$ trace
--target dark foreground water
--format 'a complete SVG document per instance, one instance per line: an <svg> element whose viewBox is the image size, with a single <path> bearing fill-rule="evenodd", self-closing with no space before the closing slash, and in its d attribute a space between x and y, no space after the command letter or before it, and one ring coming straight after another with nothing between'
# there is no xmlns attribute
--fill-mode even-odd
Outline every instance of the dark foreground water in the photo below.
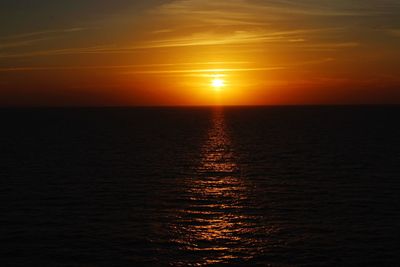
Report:
<svg viewBox="0 0 400 267"><path fill-rule="evenodd" d="M213 108L71 109L0 109L0 266L6 266L194 266L222 265L257 266L400 266L400 107L272 107L268 108Z"/></svg>

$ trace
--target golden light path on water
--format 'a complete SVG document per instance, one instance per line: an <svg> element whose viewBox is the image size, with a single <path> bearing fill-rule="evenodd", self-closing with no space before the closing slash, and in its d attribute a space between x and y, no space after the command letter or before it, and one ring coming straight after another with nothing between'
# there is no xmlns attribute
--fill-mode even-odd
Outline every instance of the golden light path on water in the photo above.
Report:
<svg viewBox="0 0 400 267"><path fill-rule="evenodd" d="M182 251L192 255L185 260L178 260L172 265L179 266L204 266L221 263L250 260L255 256L263 253L263 246L256 236L266 234L269 230L262 227L262 218L254 213L254 207L251 203L251 186L242 174L225 122L223 109L215 109L212 115L212 125L208 132L202 151L200 163L196 170L197 176L188 178L184 183L186 200L189 204L177 212L177 221L173 229L176 243L180 244Z"/></svg>

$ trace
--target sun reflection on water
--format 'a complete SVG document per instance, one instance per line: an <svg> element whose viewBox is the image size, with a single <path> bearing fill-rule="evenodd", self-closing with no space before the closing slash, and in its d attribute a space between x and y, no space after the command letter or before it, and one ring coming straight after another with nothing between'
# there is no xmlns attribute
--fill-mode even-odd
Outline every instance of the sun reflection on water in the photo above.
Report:
<svg viewBox="0 0 400 267"><path fill-rule="evenodd" d="M201 152L201 160L199 165L196 169L196 175L187 179L184 184L185 190L184 208L176 211L177 221L173 228L175 238L174 242L179 245L181 251L188 257L177 261L172 265L193 266L203 266L220 263L227 263L237 260L247 260L261 253L262 248L255 237L258 231L264 231L259 227L261 218L254 213L251 201L251 187L242 174L235 151L230 138L222 109L216 109L213 114L212 125L209 130Z"/></svg>

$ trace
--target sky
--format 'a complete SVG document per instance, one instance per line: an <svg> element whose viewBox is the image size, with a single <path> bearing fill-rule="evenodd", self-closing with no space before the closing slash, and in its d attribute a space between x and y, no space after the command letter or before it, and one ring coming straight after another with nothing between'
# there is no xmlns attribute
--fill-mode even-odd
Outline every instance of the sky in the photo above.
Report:
<svg viewBox="0 0 400 267"><path fill-rule="evenodd" d="M132 106L175 105L293 105L316 104L400 104L400 1L396 0L145 0L34 0L0 0L0 106Z"/></svg>

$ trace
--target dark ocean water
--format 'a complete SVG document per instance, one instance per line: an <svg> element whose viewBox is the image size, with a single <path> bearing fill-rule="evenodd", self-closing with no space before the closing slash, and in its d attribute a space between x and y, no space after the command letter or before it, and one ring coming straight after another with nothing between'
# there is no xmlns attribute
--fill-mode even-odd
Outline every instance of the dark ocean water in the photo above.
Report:
<svg viewBox="0 0 400 267"><path fill-rule="evenodd" d="M0 110L1 128L0 139L0 266L205 266L226 264L240 266L400 266L400 107L271 107L267 108L200 108L4 109Z"/></svg>

